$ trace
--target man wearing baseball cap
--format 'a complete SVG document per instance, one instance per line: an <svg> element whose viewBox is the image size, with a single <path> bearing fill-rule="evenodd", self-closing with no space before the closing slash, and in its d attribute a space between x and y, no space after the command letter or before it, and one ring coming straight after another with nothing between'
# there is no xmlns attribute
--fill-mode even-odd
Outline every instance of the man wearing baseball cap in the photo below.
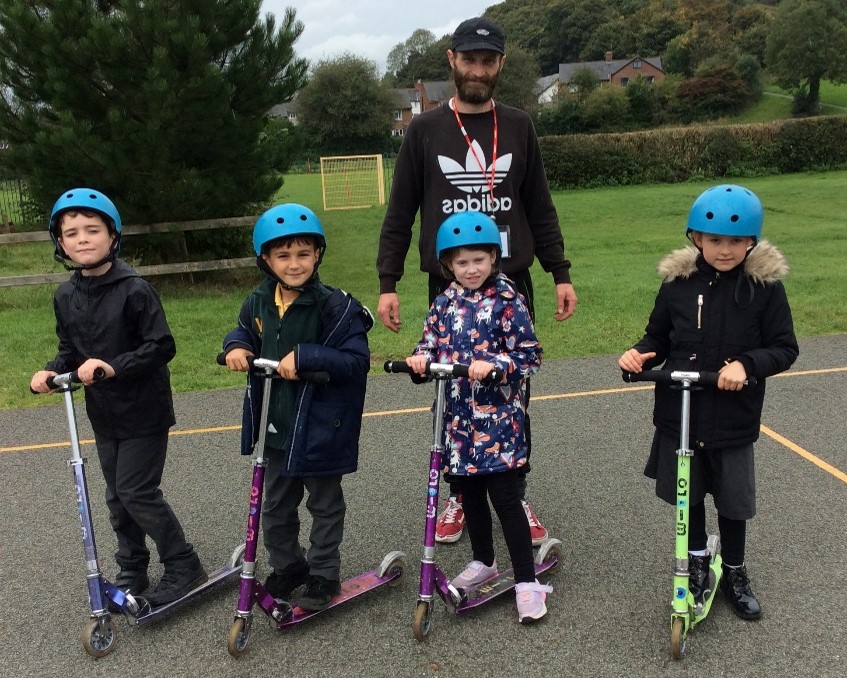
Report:
<svg viewBox="0 0 847 678"><path fill-rule="evenodd" d="M535 258L552 275L556 294L555 320L562 321L574 314L577 298L570 280L570 262L565 258L563 237L548 186L537 137L530 117L526 112L494 101L493 94L505 61L505 34L500 26L483 16L462 21L453 34L447 54L457 94L437 108L416 116L409 125L396 161L391 195L381 230L377 263L380 286L378 314L385 327L397 333L401 328L400 304L396 286L404 272L404 263L411 243L413 222L420 210L419 246L421 270L428 274L430 303L449 283L443 277L434 251L437 229L449 215L464 211L480 211L492 217L499 227L502 247L502 271L514 281L534 316L533 285L529 270ZM456 542L463 532L464 516L460 496L452 489L437 523L436 541ZM534 545L540 544L548 534L525 499L527 463L522 469L521 491ZM529 461L531 446L528 412L525 425Z"/></svg>

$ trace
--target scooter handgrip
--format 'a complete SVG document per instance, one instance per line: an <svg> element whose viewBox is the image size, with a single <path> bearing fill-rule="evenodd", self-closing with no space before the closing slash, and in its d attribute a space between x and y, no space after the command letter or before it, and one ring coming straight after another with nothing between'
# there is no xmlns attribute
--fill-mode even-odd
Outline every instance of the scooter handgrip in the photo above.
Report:
<svg viewBox="0 0 847 678"><path fill-rule="evenodd" d="M58 388L67 383L81 383L77 371L72 371L72 372L49 377L46 381L47 386L52 390ZM98 367L95 371L93 376L94 382L99 381L105 378L106 374L104 368Z"/></svg>
<svg viewBox="0 0 847 678"><path fill-rule="evenodd" d="M385 361L384 366L384 371L388 373L405 373L412 374L415 372L403 361Z"/></svg>
<svg viewBox="0 0 847 678"><path fill-rule="evenodd" d="M297 373L298 379L311 382L317 385L326 385L330 380L330 374L326 371L305 371Z"/></svg>
<svg viewBox="0 0 847 678"><path fill-rule="evenodd" d="M491 384L496 383L502 380L504 373L502 369L498 367L494 367L486 377L480 380L481 383L486 384ZM456 363L453 367L453 375L456 376L468 377L469 367L466 365Z"/></svg>

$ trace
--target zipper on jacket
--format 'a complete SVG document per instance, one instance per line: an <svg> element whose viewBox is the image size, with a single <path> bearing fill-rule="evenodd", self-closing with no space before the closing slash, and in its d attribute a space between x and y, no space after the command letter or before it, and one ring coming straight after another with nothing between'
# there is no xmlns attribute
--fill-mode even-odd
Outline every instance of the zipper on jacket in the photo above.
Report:
<svg viewBox="0 0 847 678"><path fill-rule="evenodd" d="M701 315L704 299L703 295L699 293L697 301L698 308L697 309L697 328L698 330L702 329L701 324Z"/></svg>

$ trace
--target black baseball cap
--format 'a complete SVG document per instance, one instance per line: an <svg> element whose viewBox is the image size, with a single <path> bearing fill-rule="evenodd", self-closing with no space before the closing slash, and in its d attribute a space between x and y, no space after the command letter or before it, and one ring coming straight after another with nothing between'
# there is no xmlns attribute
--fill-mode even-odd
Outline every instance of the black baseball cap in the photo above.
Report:
<svg viewBox="0 0 847 678"><path fill-rule="evenodd" d="M493 21L483 17L477 17L461 22L452 35L451 50L455 51L491 50L504 55L505 41L505 35L501 27Z"/></svg>

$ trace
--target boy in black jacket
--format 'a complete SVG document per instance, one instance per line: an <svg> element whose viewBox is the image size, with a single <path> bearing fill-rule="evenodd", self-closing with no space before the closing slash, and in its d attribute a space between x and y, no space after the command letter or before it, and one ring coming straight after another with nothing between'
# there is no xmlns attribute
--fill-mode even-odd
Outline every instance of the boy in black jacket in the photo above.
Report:
<svg viewBox="0 0 847 678"><path fill-rule="evenodd" d="M357 470L360 433L370 359L367 335L374 321L367 310L345 291L322 284L317 271L327 245L322 225L312 210L302 205L291 203L274 206L259 218L254 228L253 241L258 266L268 277L244 302L235 328L223 339L226 363L231 370L246 371L250 354L278 361L280 378L272 383L264 455L268 460L262 518L264 543L273 569L264 586L275 598L289 600L296 588L307 585L297 602L303 610L324 610L340 590L340 548L343 537L346 506L342 489L342 476ZM250 454L259 436L258 426L262 392L257 379L252 379L245 400L242 434L242 454ZM306 553L299 542L299 506L308 490L306 506L312 518L309 549ZM298 372L328 371L330 382L320 387L298 378Z"/></svg>
<svg viewBox="0 0 847 678"><path fill-rule="evenodd" d="M67 190L54 204L48 228L55 245L55 256L73 275L55 291L54 306L59 346L57 356L31 378L31 389L39 393L50 392L46 382L49 376L76 370L86 390L86 410L94 431L97 450L106 485L106 501L119 546L115 558L121 570L114 581L115 586L135 596L143 593L149 586L147 571L150 557L146 535L155 542L165 573L146 599L154 608L178 599L206 580L206 572L159 487L165 463L169 429L175 422L168 366L176 351L160 300L151 286L118 257L122 223L115 205L104 194L86 187ZM107 378L94 384L94 374L101 368Z"/></svg>
<svg viewBox="0 0 847 678"><path fill-rule="evenodd" d="M686 234L696 246L671 252L658 266L663 281L642 340L618 359L620 368L636 373L662 363L664 370L719 371L718 387L693 392L692 396L690 448L696 450L691 465L691 479L689 543L689 587L695 598L702 596L711 557L707 550L704 497L711 492L718 514L724 569L720 584L738 617L758 620L762 609L750 586L745 564L746 521L755 515L754 441L758 439L766 378L790 368L799 352L787 297L781 280L789 270L781 251L762 239L763 206L750 190L736 185L719 185L704 191L690 209ZM654 439L645 475L656 479L656 495L673 505L677 502L675 489L680 421L679 391L657 382L655 390ZM757 385L744 388L748 375L756 378Z"/></svg>

